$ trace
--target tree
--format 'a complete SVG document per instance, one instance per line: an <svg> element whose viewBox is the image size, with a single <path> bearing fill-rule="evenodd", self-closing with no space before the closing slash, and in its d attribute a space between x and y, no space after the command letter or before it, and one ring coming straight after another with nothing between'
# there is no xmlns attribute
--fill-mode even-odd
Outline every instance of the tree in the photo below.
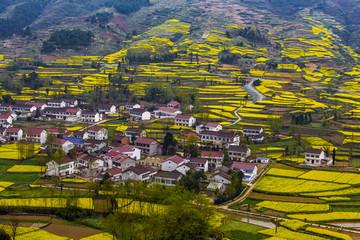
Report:
<svg viewBox="0 0 360 240"><path fill-rule="evenodd" d="M12 231L12 239L14 240L16 239L17 229L19 225L20 222L19 219L18 219L14 216L12 216L10 220L10 227Z"/></svg>
<svg viewBox="0 0 360 240"><path fill-rule="evenodd" d="M9 234L8 235L4 229L0 229L0 240L11 240L11 238Z"/></svg>
<svg viewBox="0 0 360 240"><path fill-rule="evenodd" d="M276 134L279 134L281 131L283 123L283 119L282 117L278 117L272 116L268 118L268 124L270 128L270 130L272 134L272 138L275 138Z"/></svg>
<svg viewBox="0 0 360 240"><path fill-rule="evenodd" d="M175 148L177 144L176 140L174 138L172 133L168 132L167 132L164 138L163 149L163 154L165 155L169 154L169 151L172 147Z"/></svg>
<svg viewBox="0 0 360 240"><path fill-rule="evenodd" d="M193 169L191 169L181 178L180 183L183 187L189 191L194 191L195 193L199 193L201 189L200 186L200 181L206 179L205 173L202 171L197 171Z"/></svg>
<svg viewBox="0 0 360 240"><path fill-rule="evenodd" d="M333 161L333 165L335 165L336 151L335 147L334 149L333 147L333 156L332 154Z"/></svg>
<svg viewBox="0 0 360 240"><path fill-rule="evenodd" d="M224 145L222 150L223 152L223 165L230 165L231 161L231 160L227 149Z"/></svg>

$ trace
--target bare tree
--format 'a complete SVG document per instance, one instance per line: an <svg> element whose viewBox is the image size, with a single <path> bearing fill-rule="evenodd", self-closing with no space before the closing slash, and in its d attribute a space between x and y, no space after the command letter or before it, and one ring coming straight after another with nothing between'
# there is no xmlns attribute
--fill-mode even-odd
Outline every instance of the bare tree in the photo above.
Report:
<svg viewBox="0 0 360 240"><path fill-rule="evenodd" d="M16 236L17 229L19 225L20 222L19 221L15 216L12 216L10 220L10 227L12 231L12 236L13 240L15 240Z"/></svg>

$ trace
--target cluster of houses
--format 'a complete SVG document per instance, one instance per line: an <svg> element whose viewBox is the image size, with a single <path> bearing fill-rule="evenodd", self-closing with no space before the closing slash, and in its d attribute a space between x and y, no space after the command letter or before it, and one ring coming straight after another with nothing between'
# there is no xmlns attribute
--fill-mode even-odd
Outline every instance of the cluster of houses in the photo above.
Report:
<svg viewBox="0 0 360 240"><path fill-rule="evenodd" d="M142 105L135 103L126 103L121 108L128 112L132 120L138 120L142 121L157 118L174 118L174 124L185 128L181 132L186 137L195 136L202 145L217 145L226 147L232 164L227 167L223 165L224 155L222 151L202 151L199 157L184 157L177 155L164 159L155 157L162 154L162 142L146 137L146 132L139 128L130 127L122 133L117 133L109 144L108 129L95 125L86 130L71 133L64 129L52 128L48 129L36 128L28 128L24 129L12 127L12 123L18 118L33 116L37 114L47 119L56 119L71 122L79 121L89 123L96 123L101 121L103 116L117 113L116 106L111 104L101 104L96 111L82 111L79 107L79 101L72 99L63 99L59 100L51 100L46 103L37 103L26 101L20 101L13 104L0 104L0 142L18 141L24 138L31 142L42 144L41 150L48 148L61 149L68 155L60 161L51 161L47 163L46 175L65 178L77 176L97 181L102 180L107 172L112 181L121 182L129 180L152 181L167 186L173 186L191 169L210 173L208 189L223 191L230 182L229 171L237 169L244 173L244 182L251 183L258 175L258 164L268 164L269 158L251 156L251 150L248 146L240 144L240 137L244 136L250 141L257 143L263 142L266 137L263 127L259 126L244 126L242 132L224 130L219 123L199 122L194 116L182 114L180 110L180 102L172 101L152 112L147 111ZM325 157L323 149L307 149L305 156L305 164L315 166L325 164L329 166L333 159ZM55 140L50 146L47 140L48 133L56 136ZM73 154L69 157L70 150Z"/></svg>

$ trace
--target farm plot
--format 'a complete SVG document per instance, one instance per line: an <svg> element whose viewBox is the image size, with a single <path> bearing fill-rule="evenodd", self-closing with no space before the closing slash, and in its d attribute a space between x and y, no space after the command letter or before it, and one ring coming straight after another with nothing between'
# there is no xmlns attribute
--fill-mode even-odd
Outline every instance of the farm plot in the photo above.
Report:
<svg viewBox="0 0 360 240"><path fill-rule="evenodd" d="M15 165L13 166L7 170L7 172L12 173L36 173L45 172L46 168L46 167L37 166L27 165Z"/></svg>
<svg viewBox="0 0 360 240"><path fill-rule="evenodd" d="M328 171L324 171L312 170L302 175L298 176L298 178L305 179L323 181L339 183L352 184L350 185L360 184L360 174L352 173L334 172Z"/></svg>
<svg viewBox="0 0 360 240"><path fill-rule="evenodd" d="M286 202L268 201L264 201L262 202L257 204L256 207L258 209L264 208L273 210L286 213L298 213L317 212L325 212L329 211L330 207L328 204L321 204L301 203Z"/></svg>
<svg viewBox="0 0 360 240"><path fill-rule="evenodd" d="M0 199L0 206L7 207L30 207L51 208L65 208L67 205L67 199L63 198L19 198L15 199ZM85 209L94 209L93 202L91 198L77 198L79 199L74 199L73 203L79 207Z"/></svg>
<svg viewBox="0 0 360 240"><path fill-rule="evenodd" d="M310 192L322 192L336 190L346 189L352 187L347 184L342 184L326 182L321 182L308 180L298 179L287 178L279 177L266 176L255 186L254 190L261 192L287 194L305 193Z"/></svg>

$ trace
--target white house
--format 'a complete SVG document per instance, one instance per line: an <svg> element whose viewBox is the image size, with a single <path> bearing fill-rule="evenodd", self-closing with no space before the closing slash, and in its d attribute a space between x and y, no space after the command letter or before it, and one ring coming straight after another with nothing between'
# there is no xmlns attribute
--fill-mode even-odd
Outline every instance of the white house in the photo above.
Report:
<svg viewBox="0 0 360 240"><path fill-rule="evenodd" d="M180 172L174 171L163 171L161 170L157 172L155 176L155 182L165 186L175 186L177 182L181 179L182 175Z"/></svg>
<svg viewBox="0 0 360 240"><path fill-rule="evenodd" d="M12 111L18 113L24 114L27 113L32 113L36 111L36 107L34 106L28 105L24 103L15 103L12 107Z"/></svg>
<svg viewBox="0 0 360 240"><path fill-rule="evenodd" d="M244 174L243 182L249 183L253 181L256 177L258 168L257 168L256 164L252 163L245 163L237 162L233 162L231 168L232 170L236 169L241 170Z"/></svg>
<svg viewBox="0 0 360 240"><path fill-rule="evenodd" d="M133 180L148 181L150 178L150 171L146 168L145 167L140 165L141 166L133 167L129 168L124 171L123 176L123 180Z"/></svg>
<svg viewBox="0 0 360 240"><path fill-rule="evenodd" d="M168 171L170 172L176 170L180 165L185 164L185 160L184 159L180 157L175 155L175 156L169 158L165 160L161 163L161 170L164 171Z"/></svg>
<svg viewBox="0 0 360 240"><path fill-rule="evenodd" d="M99 103L98 112L102 114L107 115L115 114L116 112L116 106L113 104L100 104Z"/></svg>
<svg viewBox="0 0 360 240"><path fill-rule="evenodd" d="M68 121L66 122L73 122L79 120L81 116L81 109L73 108L69 108L63 107L65 108L58 108L48 107L44 109L43 114L43 115L52 119Z"/></svg>
<svg viewBox="0 0 360 240"><path fill-rule="evenodd" d="M256 126L247 125L243 126L243 135L247 137L248 137L249 140L255 142L260 143L264 141L266 135L264 132L263 127L259 126Z"/></svg>
<svg viewBox="0 0 360 240"><path fill-rule="evenodd" d="M196 118L192 117L194 116L188 115L179 114L175 116L175 125L183 126L187 127L191 127L190 128L194 126L196 122Z"/></svg>
<svg viewBox="0 0 360 240"><path fill-rule="evenodd" d="M134 159L139 160L141 159L141 151L140 149L135 147L136 146L128 145L124 145L124 146L113 148L112 151L122 153Z"/></svg>
<svg viewBox="0 0 360 240"><path fill-rule="evenodd" d="M70 141L65 139L61 139L57 138L55 141L55 147L57 148L61 147L63 151L67 154L71 149L75 148L75 145L71 142Z"/></svg>
<svg viewBox="0 0 360 240"><path fill-rule="evenodd" d="M150 120L151 118L151 114L150 112L145 110L146 109L138 108L134 108L129 111L130 116L136 119L137 120Z"/></svg>
<svg viewBox="0 0 360 240"><path fill-rule="evenodd" d="M164 107L160 107L159 109L154 111L155 118L175 118L175 116L182 113L180 110L173 108Z"/></svg>
<svg viewBox="0 0 360 240"><path fill-rule="evenodd" d="M204 122L200 123L200 124L196 126L196 133L200 134L203 131L215 131L217 132L223 129L222 126L222 125L215 123L211 123Z"/></svg>
<svg viewBox="0 0 360 240"><path fill-rule="evenodd" d="M14 141L20 141L22 139L23 135L23 130L20 128L14 128L10 127L6 129L6 133L5 134L7 138L8 136L9 140Z"/></svg>
<svg viewBox="0 0 360 240"><path fill-rule="evenodd" d="M2 103L0 105L0 111L11 111L12 107L12 104Z"/></svg>
<svg viewBox="0 0 360 240"><path fill-rule="evenodd" d="M201 137L201 142L204 143L208 142L208 143L212 144L231 145L239 145L240 141L240 137L241 133L237 132L224 130L216 131L209 131L205 130L200 133Z"/></svg>
<svg viewBox="0 0 360 240"><path fill-rule="evenodd" d="M230 157L232 161L245 161L245 159L251 155L251 150L249 147L245 146L229 146L228 151Z"/></svg>
<svg viewBox="0 0 360 240"><path fill-rule="evenodd" d="M207 185L207 190L215 192L218 191L222 193L226 190L226 185L224 183L216 182L210 182L208 186Z"/></svg>
<svg viewBox="0 0 360 240"><path fill-rule="evenodd" d="M69 158L66 158L65 162L60 164L53 160L47 163L46 166L46 175L49 176L67 177L71 177L74 173L75 167L74 161Z"/></svg>
<svg viewBox="0 0 360 240"><path fill-rule="evenodd" d="M227 184L231 183L230 182L230 176L224 172L223 171L219 171L219 172L213 174L209 179L211 181Z"/></svg>
<svg viewBox="0 0 360 240"><path fill-rule="evenodd" d="M105 128L100 127L102 126L93 126L87 131L88 135L88 139L103 140L107 140L108 138L108 130Z"/></svg>
<svg viewBox="0 0 360 240"><path fill-rule="evenodd" d="M183 175L185 175L188 171L192 169L196 170L195 166L189 162L190 163L187 163L183 164L176 168L176 171L180 172Z"/></svg>
<svg viewBox="0 0 360 240"><path fill-rule="evenodd" d="M47 107L47 104L46 103L30 102L26 102L25 105L33 106L42 111L43 110Z"/></svg>
<svg viewBox="0 0 360 240"><path fill-rule="evenodd" d="M202 158L208 159L209 163L209 165L216 168L217 169L221 167L223 162L223 157L224 157L222 152L212 151L202 151L201 155L201 159Z"/></svg>
<svg viewBox="0 0 360 240"><path fill-rule="evenodd" d="M196 169L197 170L201 171L208 172L209 164L208 160L203 158L191 158L190 163L194 165Z"/></svg>
<svg viewBox="0 0 360 240"><path fill-rule="evenodd" d="M54 99L53 100L49 100L47 104L48 107L53 108L62 108L66 107L66 104L64 100L60 100Z"/></svg>
<svg viewBox="0 0 360 240"><path fill-rule="evenodd" d="M79 104L77 99L63 99L64 103L65 101L65 106L68 107L75 107L79 105L77 104Z"/></svg>
<svg viewBox="0 0 360 240"><path fill-rule="evenodd" d="M332 163L333 159L328 157L325 157L325 153L321 148L319 149L308 148L305 152L305 164L311 166L319 166L324 164L329 165Z"/></svg>
<svg viewBox="0 0 360 240"><path fill-rule="evenodd" d="M46 130L45 129L37 128L27 128L27 130L25 132L25 136L27 140L32 142L37 143L44 144L46 142L47 134Z"/></svg>
<svg viewBox="0 0 360 240"><path fill-rule="evenodd" d="M100 112L85 111L81 113L81 121L83 122L96 123L100 121L102 121L102 114L98 113Z"/></svg>
<svg viewBox="0 0 360 240"><path fill-rule="evenodd" d="M136 108L141 108L141 105L137 103L125 103L125 107L124 105L125 109L127 109L128 110Z"/></svg>
<svg viewBox="0 0 360 240"><path fill-rule="evenodd" d="M8 113L2 114L4 113L0 114L0 125L2 125L4 127L9 127L11 126L13 122L13 118L10 113Z"/></svg>
<svg viewBox="0 0 360 240"><path fill-rule="evenodd" d="M114 167L115 168L108 169L107 172L108 172L110 176L112 181L116 181L117 182L122 180L122 176L123 172L120 168Z"/></svg>

